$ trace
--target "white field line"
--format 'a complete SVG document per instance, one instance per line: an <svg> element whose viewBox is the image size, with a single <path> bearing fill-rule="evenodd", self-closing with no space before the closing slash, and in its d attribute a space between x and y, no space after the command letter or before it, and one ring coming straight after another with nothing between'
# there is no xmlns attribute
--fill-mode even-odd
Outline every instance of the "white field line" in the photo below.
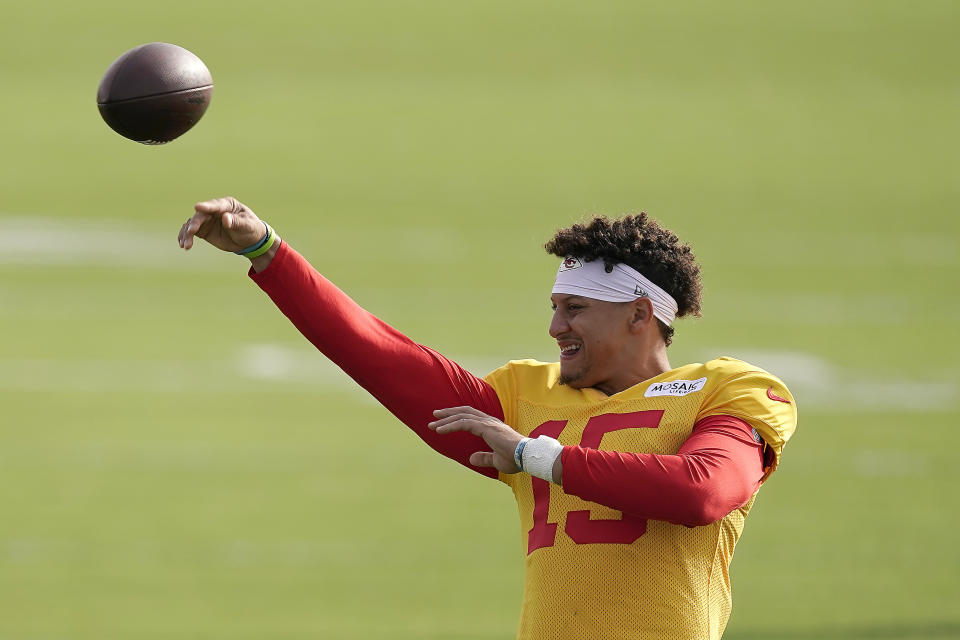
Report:
<svg viewBox="0 0 960 640"><path fill-rule="evenodd" d="M890 269L891 265L927 268L954 268L960 265L960 241L955 235L945 231L924 230L908 232L900 228L888 231L864 229L826 234L821 231L790 230L790 250L784 250L783 242L771 242L772 238L783 238L778 232L767 230L750 231L739 229L735 232L711 232L712 247L720 248L700 256L707 264L753 266L762 262L770 262L781 266L808 267L813 257L838 268L869 268Z"/></svg>
<svg viewBox="0 0 960 640"><path fill-rule="evenodd" d="M355 564L354 558L371 553L369 546L355 541L323 541L290 539L270 542L247 540L230 540L200 545L203 554L213 562L228 566L329 566L333 564ZM103 543L65 539L38 538L20 539L0 540L0 560L16 565L83 562L89 553L101 554L109 549L111 558L120 561L140 560L162 562L174 543L168 540L131 540Z"/></svg>
<svg viewBox="0 0 960 640"><path fill-rule="evenodd" d="M79 262L114 264L132 262L149 266L168 265L169 256L177 254L176 233L190 211L184 210L182 218L173 217L161 228L145 229L143 225L120 221L70 218L47 214L0 211L0 237L17 239L17 243L9 243L0 254L0 263L75 264ZM890 264L923 267L956 267L960 262L957 239L945 233L904 233L899 230L889 233L859 230L855 233L838 233L825 238L820 232L796 232L791 235L796 245L807 248L803 251L783 252L779 244L769 242L770 234L766 232L739 232L725 236L712 236L724 250L708 257L709 264L719 265L752 265L765 256L781 265L806 266L814 253L836 266L889 268ZM443 262L461 255L474 238L455 228L420 227L363 228L363 242L386 247L430 247L429 251L396 252L394 259L406 262ZM354 255L352 247L341 247L339 242L332 242L326 249L339 258ZM338 239L355 234L359 228L341 228L327 229L330 238ZM217 254L211 251L206 253L208 258Z"/></svg>
<svg viewBox="0 0 960 640"><path fill-rule="evenodd" d="M177 241L179 226L187 217L170 219L169 229L148 229L125 222L98 220L81 220L0 212L0 238L17 238L17 242L9 242L0 256L0 265L71 266L81 264L113 266L125 265L149 268L175 269L193 269L202 264L203 268L236 269L236 262L200 241L185 256ZM362 230L364 243L383 247L384 251L398 247L430 247L430 251L418 250L396 251L392 258L396 263L444 263L457 258L466 250L468 239L465 234L454 229L430 228L376 228ZM330 242L324 253L324 259L338 261L363 259L354 249L360 227L328 229Z"/></svg>
<svg viewBox="0 0 960 640"><path fill-rule="evenodd" d="M249 344L238 350L232 357L221 360L104 360L0 359L0 392L28 391L53 393L66 391L187 393L192 392L230 392L259 389L345 393L375 402L340 370L311 347L282 344ZM704 359L728 353L769 370L785 381L797 399L801 417L808 411L850 412L865 413L891 410L921 412L955 408L958 400L958 384L954 377L925 380L883 377L873 373L838 367L815 355L789 352L724 349L709 352ZM509 359L452 355L453 359L481 377Z"/></svg>
<svg viewBox="0 0 960 640"><path fill-rule="evenodd" d="M169 228L146 229L128 222L59 218L0 212L0 238L18 238L0 251L0 267L28 265L58 267L92 266L125 267L168 270L242 273L245 266L200 241L189 253L180 249L176 241L179 219L172 220ZM731 289L720 286L708 291L708 312L715 321L765 325L773 323L818 326L880 326L899 325L914 319L917 300L908 297L891 298L890 294L825 292L815 293ZM393 261L408 264L446 264L462 255L471 241L464 233L453 229L423 228L384 228L363 230L363 241L387 252L401 246L413 249L391 253ZM901 238L904 256L918 256L921 261L933 260L938 267L944 259L956 261L955 240L938 236L917 235ZM357 229L338 228L329 230L322 255L317 256L318 264L344 263L359 259L354 247ZM941 317L960 321L960 305L946 302L940 312ZM721 264L743 252L726 252L710 259ZM878 236L871 241L879 248L890 238ZM930 247L930 254L916 251L918 246ZM438 288L435 295L443 295L445 288Z"/></svg>
<svg viewBox="0 0 960 640"><path fill-rule="evenodd" d="M853 469L858 475L869 477L906 477L926 474L931 468L931 463L927 454L919 452L862 450L854 452L852 457Z"/></svg>
<svg viewBox="0 0 960 640"><path fill-rule="evenodd" d="M955 407L958 399L958 385L956 376L945 374L941 377L925 380L880 376L876 373L835 365L816 355L798 352L724 348L702 353L705 358L721 355L731 355L767 370L783 380L796 398L801 418L805 410L827 409L832 412L864 412L894 410L921 412Z"/></svg>
<svg viewBox="0 0 960 640"><path fill-rule="evenodd" d="M83 221L45 217L31 217L0 214L0 237L18 239L0 252L0 266L7 264L15 265L70 266L81 264L113 266L131 266L168 269L193 269L201 261L205 269L218 267L228 269L231 261L218 260L215 251L191 250L188 258L178 244L176 235L178 228L174 222L169 232L148 230L129 224L104 221Z"/></svg>
<svg viewBox="0 0 960 640"><path fill-rule="evenodd" d="M92 392L156 392L160 393L227 392L257 388L271 382L278 382L290 390L360 391L345 374L317 353L309 365L307 357L301 357L296 366L290 366L284 358L264 357L256 363L256 370L246 354L242 353L231 359L199 361L195 360L64 360L48 358L0 359L0 391L63 392L87 391Z"/></svg>

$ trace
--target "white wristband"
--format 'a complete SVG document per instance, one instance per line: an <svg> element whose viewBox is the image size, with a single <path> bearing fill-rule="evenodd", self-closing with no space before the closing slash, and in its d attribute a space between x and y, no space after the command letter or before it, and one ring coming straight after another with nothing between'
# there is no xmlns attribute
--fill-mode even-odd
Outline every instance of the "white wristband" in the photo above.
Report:
<svg viewBox="0 0 960 640"><path fill-rule="evenodd" d="M522 470L527 472L532 476L540 478L549 482L553 482L553 468L556 460L563 450L563 445L553 438L542 435L526 443L522 451Z"/></svg>

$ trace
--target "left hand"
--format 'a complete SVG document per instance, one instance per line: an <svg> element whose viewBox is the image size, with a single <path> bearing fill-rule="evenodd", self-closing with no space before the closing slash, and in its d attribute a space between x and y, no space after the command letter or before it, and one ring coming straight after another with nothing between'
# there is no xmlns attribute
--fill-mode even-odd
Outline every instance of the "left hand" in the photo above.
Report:
<svg viewBox="0 0 960 640"><path fill-rule="evenodd" d="M440 434L465 431L481 437L492 450L492 452L476 452L471 455L469 460L472 465L480 467L493 467L504 473L515 473L519 471L514 461L514 451L523 437L509 426L500 420L469 406L462 406L435 410L433 414L437 419L426 426Z"/></svg>

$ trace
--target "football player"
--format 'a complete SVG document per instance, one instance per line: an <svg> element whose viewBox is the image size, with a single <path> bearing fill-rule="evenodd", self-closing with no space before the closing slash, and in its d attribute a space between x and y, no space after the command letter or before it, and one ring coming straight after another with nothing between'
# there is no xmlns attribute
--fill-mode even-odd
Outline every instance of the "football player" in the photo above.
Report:
<svg viewBox="0 0 960 640"><path fill-rule="evenodd" d="M729 357L674 367L666 357L676 317L700 314L700 270L689 247L643 213L611 221L601 216L558 232L545 246L560 262L551 294L553 314L549 329L559 348L558 362L512 361L481 379L431 348L416 343L363 309L319 273L248 208L232 197L200 202L179 233L180 246L188 250L196 238L251 258L250 276L307 339L437 451L472 470L510 485L518 503L526 558L525 584L519 634L520 639L646 638L715 639L721 636L731 610L730 561L758 489L777 467L783 447L796 427L796 404L782 381L760 368Z"/></svg>

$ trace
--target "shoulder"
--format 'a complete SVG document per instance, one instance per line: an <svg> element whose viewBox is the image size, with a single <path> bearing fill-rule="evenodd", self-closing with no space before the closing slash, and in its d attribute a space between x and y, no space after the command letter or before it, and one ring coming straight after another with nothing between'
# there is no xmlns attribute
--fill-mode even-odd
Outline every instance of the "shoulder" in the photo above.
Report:
<svg viewBox="0 0 960 640"><path fill-rule="evenodd" d="M507 416L515 417L515 410L521 403L546 406L566 406L587 402L583 390L573 388L560 382L560 366L558 362L546 363L533 360L515 360L508 363L487 375L484 379L495 391ZM508 419L507 424L513 424Z"/></svg>
<svg viewBox="0 0 960 640"><path fill-rule="evenodd" d="M795 431L797 422L796 401L784 382L776 376L760 367L733 358L722 357L701 365L707 377L707 392L697 417L698 420L711 415L729 415L743 419L759 433L767 444L773 447L778 461L783 447Z"/></svg>
<svg viewBox="0 0 960 640"><path fill-rule="evenodd" d="M785 405L794 406L794 399L786 385L780 378L758 366L730 357L721 357L698 366L704 378L705 376L708 400L705 404L716 404L718 398L734 399L747 397L762 398L764 403L772 402L776 405Z"/></svg>
<svg viewBox="0 0 960 640"><path fill-rule="evenodd" d="M757 366L741 360L728 356L722 356L707 362L701 365L704 369L712 375L721 378L726 378L749 373L763 374L773 377L772 374Z"/></svg>
<svg viewBox="0 0 960 640"><path fill-rule="evenodd" d="M715 389L737 382L760 385L767 384L786 391L786 385L782 380L772 373L750 363L728 356L724 356L702 363L694 363L674 369L672 373L676 376L688 378L705 378L705 387Z"/></svg>
<svg viewBox="0 0 960 640"><path fill-rule="evenodd" d="M703 363L693 363L674 368L655 378L646 389L647 395L682 395L703 390L709 395L728 384L749 378L753 384L761 384L767 380L772 384L783 385L781 381L767 371L743 361L729 357L722 357Z"/></svg>
<svg viewBox="0 0 960 640"><path fill-rule="evenodd" d="M520 390L528 390L532 388L551 388L558 385L560 371L559 363L546 363L531 359L511 360L483 378L500 394L502 389L505 393L511 393L515 394Z"/></svg>

